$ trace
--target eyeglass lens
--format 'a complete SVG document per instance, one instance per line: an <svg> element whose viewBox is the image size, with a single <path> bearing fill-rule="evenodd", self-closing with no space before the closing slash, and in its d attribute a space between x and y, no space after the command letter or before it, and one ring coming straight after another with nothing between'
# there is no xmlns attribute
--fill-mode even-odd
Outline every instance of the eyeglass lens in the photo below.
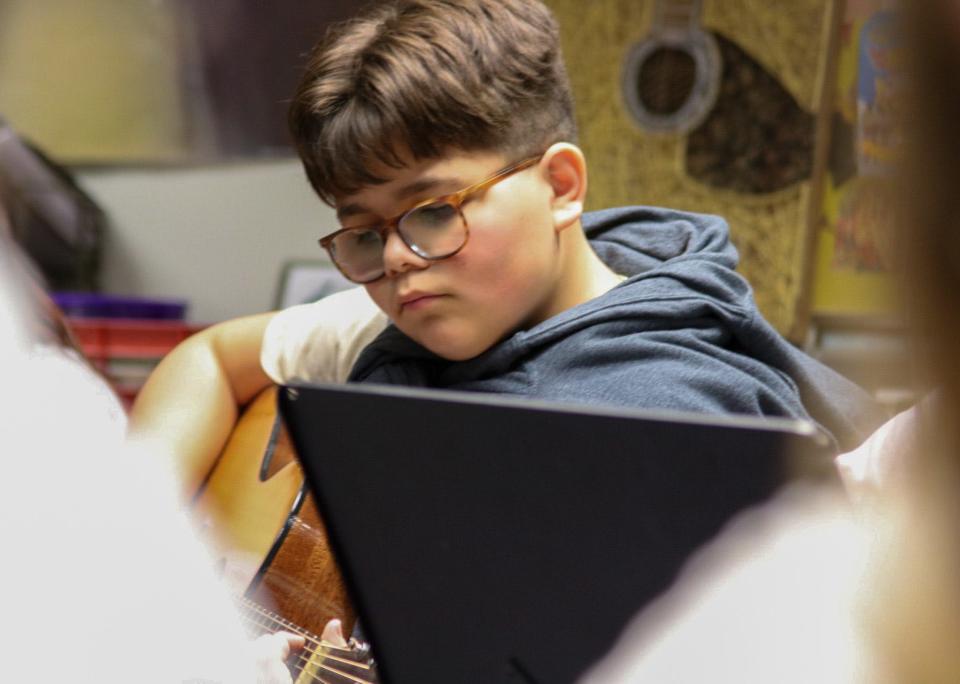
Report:
<svg viewBox="0 0 960 684"><path fill-rule="evenodd" d="M467 233L463 218L458 208L447 202L437 202L413 209L398 220L397 229L400 237L409 248L423 258L440 259L453 254L463 246ZM383 272L384 244L385 232L371 228L345 231L335 237L331 244L334 259L348 277L358 282L367 282L380 276Z"/></svg>

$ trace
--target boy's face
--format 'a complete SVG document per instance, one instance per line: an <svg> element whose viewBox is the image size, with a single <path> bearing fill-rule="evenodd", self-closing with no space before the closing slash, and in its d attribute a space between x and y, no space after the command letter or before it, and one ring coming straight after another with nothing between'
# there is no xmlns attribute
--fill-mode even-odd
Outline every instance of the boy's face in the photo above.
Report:
<svg viewBox="0 0 960 684"><path fill-rule="evenodd" d="M451 360L464 360L477 356L517 329L534 325L552 315L560 276L560 246L551 208L553 191L539 164L502 180L463 204L462 208L470 236L461 251L443 260L427 261L410 250L393 230L388 233L384 250L385 276L365 286L370 296L402 332L438 355ZM392 218L421 201L455 192L480 181L517 160L499 154L454 152L440 159L412 161L401 169L377 168L373 170L388 181L337 199L337 210L344 227L367 225Z"/></svg>

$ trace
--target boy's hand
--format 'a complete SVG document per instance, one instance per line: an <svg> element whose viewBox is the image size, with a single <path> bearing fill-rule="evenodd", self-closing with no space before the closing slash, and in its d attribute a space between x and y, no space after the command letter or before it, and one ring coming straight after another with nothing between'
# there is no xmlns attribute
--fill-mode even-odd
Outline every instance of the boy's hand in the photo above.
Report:
<svg viewBox="0 0 960 684"><path fill-rule="evenodd" d="M292 684L292 677L286 665L286 661L292 653L303 648L305 641L304 637L287 632L278 632L271 634L263 635L252 642L252 650L254 670L258 684Z"/></svg>
<svg viewBox="0 0 960 684"><path fill-rule="evenodd" d="M332 619L325 626L321 636L321 640L332 646L349 649L357 656L355 661L359 666L356 681L360 681L375 684L379 682L379 678L376 666L370 654L369 645L352 638L348 641L344 636L342 630L342 622L338 619Z"/></svg>

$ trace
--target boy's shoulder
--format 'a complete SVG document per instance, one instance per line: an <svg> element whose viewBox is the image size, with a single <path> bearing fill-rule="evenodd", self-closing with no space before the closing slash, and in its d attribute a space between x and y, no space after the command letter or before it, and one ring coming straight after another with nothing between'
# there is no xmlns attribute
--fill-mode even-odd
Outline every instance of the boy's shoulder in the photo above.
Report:
<svg viewBox="0 0 960 684"><path fill-rule="evenodd" d="M582 224L587 234L605 231L618 226L629 226L631 230L660 229L670 228L700 233L729 234L729 226L725 218L716 214L678 209L663 206L647 205L623 205L597 209L585 212L582 218Z"/></svg>
<svg viewBox="0 0 960 684"><path fill-rule="evenodd" d="M619 273L633 275L659 267L680 257L692 264L705 261L732 273L738 265L738 252L730 240L728 223L723 217L712 214L692 212L654 206L636 205L610 208L587 212L582 216L583 229L593 249L602 260Z"/></svg>
<svg viewBox="0 0 960 684"><path fill-rule="evenodd" d="M354 287L327 296L315 302L290 307L277 312L266 328L261 349L261 365L269 377L279 385L295 381L310 382L344 382L361 350L375 338L388 324L388 318L374 303L362 287Z"/></svg>

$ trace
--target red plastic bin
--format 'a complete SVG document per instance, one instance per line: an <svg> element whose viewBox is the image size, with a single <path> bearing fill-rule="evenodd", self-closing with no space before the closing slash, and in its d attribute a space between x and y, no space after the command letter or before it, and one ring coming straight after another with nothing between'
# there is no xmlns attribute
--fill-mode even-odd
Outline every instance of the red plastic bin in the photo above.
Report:
<svg viewBox="0 0 960 684"><path fill-rule="evenodd" d="M126 406L130 406L146 379L160 360L178 344L206 326L188 324L181 321L165 320L68 317L67 323L85 356L99 369L111 384Z"/></svg>
<svg viewBox="0 0 960 684"><path fill-rule="evenodd" d="M75 337L86 355L94 361L107 360L112 358L159 359L171 350L179 343L206 326L188 324L181 321L150 320L142 319L84 318L69 317L68 323Z"/></svg>

